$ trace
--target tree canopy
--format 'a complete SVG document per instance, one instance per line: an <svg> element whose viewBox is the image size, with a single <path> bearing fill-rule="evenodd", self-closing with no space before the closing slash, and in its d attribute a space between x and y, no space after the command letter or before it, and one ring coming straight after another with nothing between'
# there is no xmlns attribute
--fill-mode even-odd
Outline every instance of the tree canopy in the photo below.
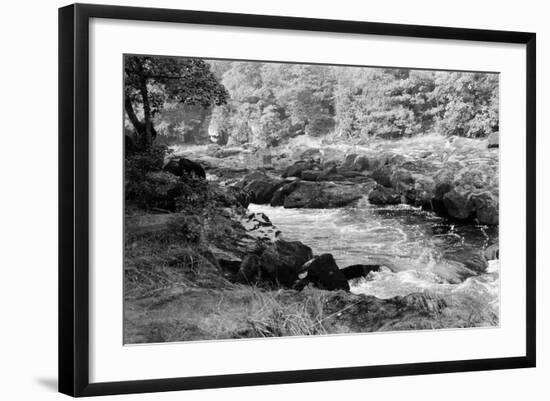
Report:
<svg viewBox="0 0 550 401"><path fill-rule="evenodd" d="M156 135L156 131L153 122L154 116L161 111L167 102L175 102L190 105L201 105L205 107L225 104L229 96L227 90L216 78L210 69L210 65L200 58L181 58L149 56L126 56L124 64L125 94L125 109L128 117L136 132L139 145L144 148L150 147Z"/></svg>
<svg viewBox="0 0 550 401"><path fill-rule="evenodd" d="M337 140L362 140L376 137L387 138L398 138L432 132L470 137L484 137L499 129L498 74L404 69L258 62L143 56L127 56L125 62L125 103L128 119L144 146L150 145L158 130L167 135L180 136L182 142L196 142L207 141L211 130L225 143L252 143L262 146L275 146L297 135L321 136ZM200 131L191 128L197 119L201 120ZM187 109L181 105L195 105Z"/></svg>
<svg viewBox="0 0 550 401"><path fill-rule="evenodd" d="M439 132L444 135L457 135L471 137L483 137L498 130L498 75L494 74L401 69L250 62L214 61L213 65L220 79L231 95L229 102L219 110L214 110L214 119L217 125L227 130L230 140L237 143L256 142L271 146L296 135L329 136L337 140L364 139L373 137L396 138L431 132Z"/></svg>

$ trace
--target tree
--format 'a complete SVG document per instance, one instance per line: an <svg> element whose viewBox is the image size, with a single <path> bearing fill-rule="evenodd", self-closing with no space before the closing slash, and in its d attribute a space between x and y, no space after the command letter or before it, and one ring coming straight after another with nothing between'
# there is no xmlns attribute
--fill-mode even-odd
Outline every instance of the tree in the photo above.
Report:
<svg viewBox="0 0 550 401"><path fill-rule="evenodd" d="M205 107L225 104L229 96L224 86L220 84L205 61L201 59L140 56L126 56L124 65L125 79L125 109L129 119L135 130L137 137L137 145L144 150L151 147L156 136L156 132L153 123L153 118L162 108L165 102L174 101L189 105L199 104ZM142 120L137 116L143 114Z"/></svg>
<svg viewBox="0 0 550 401"><path fill-rule="evenodd" d="M498 112L499 102L498 94L499 78L498 74L455 72L436 72L436 86L432 96L437 99L439 120L438 129L445 135L454 135L470 137L484 137L499 130L499 116Z"/></svg>

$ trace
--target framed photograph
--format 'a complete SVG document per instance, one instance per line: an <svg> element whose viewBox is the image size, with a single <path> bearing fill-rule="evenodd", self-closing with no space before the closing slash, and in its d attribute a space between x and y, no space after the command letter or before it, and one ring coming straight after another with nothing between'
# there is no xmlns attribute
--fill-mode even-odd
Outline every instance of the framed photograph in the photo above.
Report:
<svg viewBox="0 0 550 401"><path fill-rule="evenodd" d="M74 396L84 396L535 367L535 33L192 11L78 4L59 9L59 391Z"/></svg>

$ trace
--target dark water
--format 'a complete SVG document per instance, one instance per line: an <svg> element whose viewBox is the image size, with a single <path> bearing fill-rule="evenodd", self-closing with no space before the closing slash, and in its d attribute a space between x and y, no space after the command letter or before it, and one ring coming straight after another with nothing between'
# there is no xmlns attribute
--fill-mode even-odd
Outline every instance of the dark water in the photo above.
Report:
<svg viewBox="0 0 550 401"><path fill-rule="evenodd" d="M406 205L382 207L370 205L365 198L357 206L337 209L287 209L262 205L250 205L250 211L265 213L282 232L285 239L302 241L313 249L315 254L332 253L338 265L342 268L350 265L376 263L384 266L379 273L372 273L366 278L352 283L352 292L374 295L382 298L422 291L451 292L467 291L469 295L480 297L498 307L498 262L485 265L481 259L481 252L487 245L498 241L498 228L475 225L457 225L435 215Z"/></svg>

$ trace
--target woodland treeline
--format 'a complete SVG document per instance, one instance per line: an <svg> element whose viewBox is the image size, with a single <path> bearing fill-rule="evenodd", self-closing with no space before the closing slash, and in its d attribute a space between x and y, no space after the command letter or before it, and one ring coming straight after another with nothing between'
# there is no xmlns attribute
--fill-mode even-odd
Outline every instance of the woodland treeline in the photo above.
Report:
<svg viewBox="0 0 550 401"><path fill-rule="evenodd" d="M126 59L126 103L128 132L152 137L169 138L172 143L205 143L213 139L219 143L233 145L251 143L260 146L276 146L295 136L306 135L336 140L366 140L374 137L397 138L435 132L448 136L485 137L498 130L498 74L400 69L210 60L182 58L134 57Z"/></svg>

